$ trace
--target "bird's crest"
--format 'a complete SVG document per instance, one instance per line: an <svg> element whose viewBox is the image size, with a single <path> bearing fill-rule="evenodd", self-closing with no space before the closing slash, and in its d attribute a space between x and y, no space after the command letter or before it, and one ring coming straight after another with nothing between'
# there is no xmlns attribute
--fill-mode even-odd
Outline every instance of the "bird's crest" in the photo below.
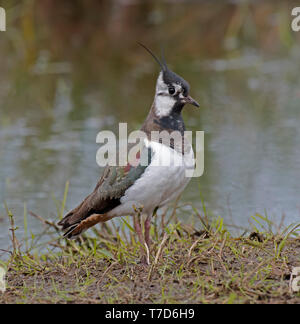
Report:
<svg viewBox="0 0 300 324"><path fill-rule="evenodd" d="M138 44L144 48L149 54L150 52L150 54L160 66L162 70L163 72L164 70L164 72L168 70L168 69L165 59L163 49L162 52L162 60L159 60L157 56L148 48L144 45L142 43L138 42Z"/></svg>

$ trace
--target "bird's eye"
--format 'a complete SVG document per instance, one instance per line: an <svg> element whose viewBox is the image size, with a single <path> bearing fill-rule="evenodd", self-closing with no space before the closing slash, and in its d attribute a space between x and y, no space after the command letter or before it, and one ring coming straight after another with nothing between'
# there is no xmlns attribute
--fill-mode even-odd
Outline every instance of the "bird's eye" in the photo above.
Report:
<svg viewBox="0 0 300 324"><path fill-rule="evenodd" d="M175 92L175 88L171 86L171 87L168 88L169 94L173 95Z"/></svg>

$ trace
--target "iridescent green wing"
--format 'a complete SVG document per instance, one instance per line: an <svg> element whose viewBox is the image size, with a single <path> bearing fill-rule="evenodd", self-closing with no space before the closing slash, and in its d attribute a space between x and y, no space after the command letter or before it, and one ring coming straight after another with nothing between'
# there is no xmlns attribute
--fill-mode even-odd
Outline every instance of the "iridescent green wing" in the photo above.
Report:
<svg viewBox="0 0 300 324"><path fill-rule="evenodd" d="M151 148L144 147L141 154L137 155L138 160L136 166L134 166L128 163L125 167L115 166L110 166L106 168L101 179L98 184L96 190L98 195L103 199L108 199L121 198L129 187L133 185L136 180L140 178L145 171L148 166L151 162L152 154Z"/></svg>

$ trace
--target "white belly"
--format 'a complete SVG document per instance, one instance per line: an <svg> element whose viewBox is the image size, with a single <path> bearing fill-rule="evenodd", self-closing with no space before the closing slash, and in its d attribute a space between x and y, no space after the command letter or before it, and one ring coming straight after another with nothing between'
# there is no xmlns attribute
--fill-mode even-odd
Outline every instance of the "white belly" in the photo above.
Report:
<svg viewBox="0 0 300 324"><path fill-rule="evenodd" d="M134 212L133 206L138 207L143 207L143 213L150 214L157 206L160 207L179 196L191 179L186 175L186 171L194 168L194 157L193 150L183 156L175 150L162 144L155 142L148 142L146 146L151 146L152 151L154 153L150 164L146 169L142 176L126 191L124 196L121 199L121 205L112 210L109 214L113 217L122 215L133 214Z"/></svg>

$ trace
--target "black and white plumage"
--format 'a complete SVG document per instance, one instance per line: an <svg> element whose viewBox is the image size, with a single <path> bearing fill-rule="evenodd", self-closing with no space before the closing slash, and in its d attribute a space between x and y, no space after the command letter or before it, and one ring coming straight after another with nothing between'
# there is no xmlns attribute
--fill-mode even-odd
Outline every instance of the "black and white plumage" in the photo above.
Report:
<svg viewBox="0 0 300 324"><path fill-rule="evenodd" d="M161 62L148 48L141 44L155 59L162 68L157 80L154 101L147 117L141 128L147 135L141 155L146 155L149 165L129 165L125 167L115 166L117 167L107 166L93 192L77 207L68 213L59 223L67 238L74 238L92 226L100 222L104 222L115 217L136 214L137 208L147 215L145 226L145 241L149 247L149 233L151 217L155 209L163 206L180 195L190 180L186 175L186 170L194 169L194 153L191 145L185 139L183 144L182 136L178 141L174 140L168 145L150 137L153 131L166 132L171 133L175 131L184 136L185 127L181 112L186 103L199 107L198 103L190 97L189 92L190 88L187 82L168 68L165 61ZM141 230L139 224L135 223L136 229L141 239ZM172 165L168 165L169 161L173 161Z"/></svg>

